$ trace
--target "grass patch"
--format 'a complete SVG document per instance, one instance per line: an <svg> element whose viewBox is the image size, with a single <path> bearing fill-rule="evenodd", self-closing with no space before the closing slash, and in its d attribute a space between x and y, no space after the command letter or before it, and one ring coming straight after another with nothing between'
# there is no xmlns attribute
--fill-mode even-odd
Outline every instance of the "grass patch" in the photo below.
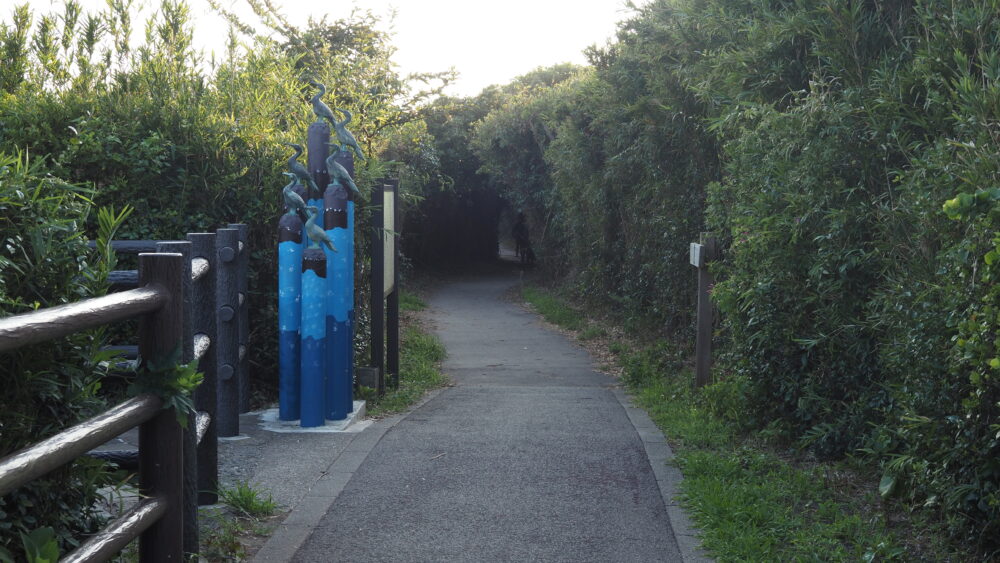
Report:
<svg viewBox="0 0 1000 563"><path fill-rule="evenodd" d="M224 515L212 514L206 512L200 515L201 535L200 556L209 561L240 561L245 560L247 553L246 547L243 542L247 527L238 519L234 519Z"/></svg>
<svg viewBox="0 0 1000 563"><path fill-rule="evenodd" d="M875 483L843 463L817 463L772 449L759 435L744 435L737 426L741 415L742 394L738 381L714 385L698 391L692 389L693 375L685 363L685 354L664 342L610 341L607 348L621 368L625 384L674 446L677 466L682 470L681 499L700 532L703 546L719 561L901 561L950 559L945 552L910 554L887 520L887 512L877 495ZM522 294L548 320L565 328L587 331L587 320L553 292L530 286Z"/></svg>
<svg viewBox="0 0 1000 563"><path fill-rule="evenodd" d="M421 298L414 294L410 293L405 290L401 290L400 293L399 306L401 311L418 311L426 309L427 305Z"/></svg>
<svg viewBox="0 0 1000 563"><path fill-rule="evenodd" d="M233 488L221 488L218 493L220 502L228 506L237 513L253 518L262 518L274 515L278 505L273 501L272 495L258 490L246 482L237 482Z"/></svg>
<svg viewBox="0 0 1000 563"><path fill-rule="evenodd" d="M592 340L596 338L604 337L608 334L606 330L600 327L592 326L584 328L578 335L578 338L585 341Z"/></svg>
<svg viewBox="0 0 1000 563"><path fill-rule="evenodd" d="M219 502L227 508L221 509L205 507L199 508L200 546L200 560L215 561L245 561L248 554L248 546L258 544L272 532L272 528L265 523L277 513L278 507L270 493L254 487L247 482L238 482L232 487L223 487L218 490Z"/></svg>
<svg viewBox="0 0 1000 563"><path fill-rule="evenodd" d="M409 326L404 329L401 336L400 357L400 380L398 390L387 389L386 394L380 399L375 396L374 389L364 393L365 399L369 401L368 410L374 416L382 416L404 411L419 400L427 391L444 385L447 381L438 368L439 363L446 357L445 349L439 340L433 335L423 332L415 326Z"/></svg>
<svg viewBox="0 0 1000 563"><path fill-rule="evenodd" d="M586 328L586 321L582 314L568 305L565 301L545 290L531 286L525 286L522 290L522 298L532 305L538 313L549 322L566 329L577 331Z"/></svg>

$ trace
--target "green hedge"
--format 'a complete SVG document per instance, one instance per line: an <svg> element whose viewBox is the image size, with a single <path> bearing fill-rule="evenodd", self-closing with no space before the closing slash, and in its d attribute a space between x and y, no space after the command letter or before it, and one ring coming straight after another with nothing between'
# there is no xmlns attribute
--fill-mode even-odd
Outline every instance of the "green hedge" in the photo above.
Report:
<svg viewBox="0 0 1000 563"><path fill-rule="evenodd" d="M23 155L10 156L0 152L0 318L104 294L108 262L101 262L100 253L87 249L83 227L91 210L90 191L44 175L41 159L32 161ZM104 409L104 404L97 394L108 368L99 347L105 343L102 330L90 331L0 354L0 370L5 376L0 393L3 415L0 427L0 458L37 442ZM64 548L74 546L82 534L95 532L101 520L94 504L99 487L111 481L101 462L84 458L0 498L0 547L16 553L20 552L21 536L39 528L52 527Z"/></svg>
<svg viewBox="0 0 1000 563"><path fill-rule="evenodd" d="M227 51L209 60L191 45L192 21L186 3L166 0L147 23L142 48L129 48L136 15L117 4L97 13L71 17L72 1L60 15L31 14L26 8L17 9L9 25L0 28L0 45L12 62L0 75L0 149L47 156L47 172L69 181L94 186L93 199L100 206L132 205L136 211L118 236L123 239L177 239L189 232L212 231L229 223L248 223L251 253L248 309L253 343L249 363L255 388L275 392L277 355L275 250L276 222L282 210L280 191L291 150L283 142L305 144L308 126L316 119L307 100L316 92L305 80L312 77L331 86L325 103L354 111L351 127L370 160L356 163L357 182L366 198L373 178L394 172L379 156L389 148L400 154L396 169L406 176L420 156L414 105L448 75L425 75L429 90L413 92L392 68L389 57L394 49L375 16L359 11L340 21L312 20L303 28L279 25L268 38L257 34L233 16ZM268 6L256 5L263 23L285 21ZM420 190L411 172L404 189ZM368 240L359 229L359 245ZM86 224L91 233L96 226L92 219ZM91 31L91 17L101 25Z"/></svg>

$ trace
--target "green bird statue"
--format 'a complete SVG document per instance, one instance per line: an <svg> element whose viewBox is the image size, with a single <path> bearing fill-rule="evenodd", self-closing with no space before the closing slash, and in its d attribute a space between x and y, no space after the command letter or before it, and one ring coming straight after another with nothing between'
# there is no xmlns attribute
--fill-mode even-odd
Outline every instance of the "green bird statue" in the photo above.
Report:
<svg viewBox="0 0 1000 563"><path fill-rule="evenodd" d="M340 112L346 117L342 122L332 121L336 135L341 144L351 148L357 158L362 160L366 160L354 136L346 127L352 120L353 117L350 111L336 107L336 111Z"/></svg>
<svg viewBox="0 0 1000 563"><path fill-rule="evenodd" d="M288 210L288 214L296 214L303 215L306 205L301 196L292 189L298 182L297 177L294 173L288 172L284 172L281 174L288 176L291 182L282 189L284 202Z"/></svg>
<svg viewBox="0 0 1000 563"><path fill-rule="evenodd" d="M314 224L319 212L318 206L306 206L307 212L312 212L305 224L305 227L308 238L312 241L313 245L323 245L334 252L338 252L327 233L320 227Z"/></svg>
<svg viewBox="0 0 1000 563"><path fill-rule="evenodd" d="M332 126L336 127L336 118L331 110L320 98L326 94L327 90L324 84L318 82L310 78L309 83L313 86L319 88L319 92L310 99L314 112L319 120L325 119L329 121Z"/></svg>
<svg viewBox="0 0 1000 563"><path fill-rule="evenodd" d="M360 197L360 192L344 166L335 161L336 154L342 150L340 146L334 143L327 143L327 145L334 149L326 160L327 170L331 181L337 181L351 190L355 195Z"/></svg>
<svg viewBox="0 0 1000 563"><path fill-rule="evenodd" d="M293 173L297 177L301 183L308 185L311 190L310 195L315 194L318 199L322 193L305 166L298 162L298 158L303 152L303 146L292 143L285 143L283 144L294 149L295 153L289 158L288 163L289 172Z"/></svg>

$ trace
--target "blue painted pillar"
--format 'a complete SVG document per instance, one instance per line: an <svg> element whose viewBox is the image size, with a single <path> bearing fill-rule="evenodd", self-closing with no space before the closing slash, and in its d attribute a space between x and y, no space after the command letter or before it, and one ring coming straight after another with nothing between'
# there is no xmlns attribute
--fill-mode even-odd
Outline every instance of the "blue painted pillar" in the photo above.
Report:
<svg viewBox="0 0 1000 563"><path fill-rule="evenodd" d="M346 248L347 252L348 270L347 291L346 299L348 308L347 317L347 356L346 360L348 371L347 383L348 403L348 412L353 412L354 364L355 296L355 204L350 193L347 208L348 223L346 236L347 240Z"/></svg>
<svg viewBox="0 0 1000 563"><path fill-rule="evenodd" d="M350 384L348 365L348 349L350 345L350 337L348 321L348 270L350 264L346 250L347 244L347 190L335 179L327 188L324 198L325 204L324 228L339 252L327 250L328 272L327 317L327 355L326 418L330 420L344 420L350 411Z"/></svg>
<svg viewBox="0 0 1000 563"><path fill-rule="evenodd" d="M294 213L286 213L279 219L278 230L278 293L279 353L279 420L297 420L300 416L300 337L303 223L301 218Z"/></svg>
<svg viewBox="0 0 1000 563"><path fill-rule="evenodd" d="M347 413L353 412L354 350L354 338L355 316L354 306L355 298L355 209L354 194L347 189L347 221L344 246L341 250L345 255L347 267L347 279L346 284L347 292L345 296L347 307L347 338L346 343L347 355L345 360L347 367L347 375L344 390ZM343 166L351 177L355 179L354 154L347 150L341 150L334 156L335 160Z"/></svg>
<svg viewBox="0 0 1000 563"><path fill-rule="evenodd" d="M324 251L314 245L303 252L302 269L302 293L301 346L301 408L300 425L305 428L324 425L325 369L325 356L327 262Z"/></svg>

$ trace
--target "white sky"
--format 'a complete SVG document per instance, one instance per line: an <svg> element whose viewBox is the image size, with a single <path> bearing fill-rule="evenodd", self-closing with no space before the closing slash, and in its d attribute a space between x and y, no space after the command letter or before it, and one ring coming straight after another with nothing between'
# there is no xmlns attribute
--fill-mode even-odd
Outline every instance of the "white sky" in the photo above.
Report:
<svg viewBox="0 0 1000 563"><path fill-rule="evenodd" d="M394 44L398 49L394 58L402 73L443 71L453 66L461 75L447 93L471 97L490 84L503 84L538 67L565 62L586 63L582 50L593 44L603 45L615 35L616 23L630 16L625 0L346 0L274 0L295 24L303 24L310 15L317 19L327 13L330 21L347 16L353 6L370 10L387 22L391 8L396 8ZM206 0L187 0L195 18L195 42L207 51L222 52L226 34L225 23L209 10ZM61 8L63 0L27 0L38 13ZM0 20L9 21L11 6L25 0L0 0ZM238 13L248 13L242 0L219 0L223 6L232 6ZM85 10L105 6L105 0L80 0ZM144 20L134 22L136 35L141 38ZM156 0L136 0L136 5L157 6ZM643 5L649 0L636 0L634 4Z"/></svg>

